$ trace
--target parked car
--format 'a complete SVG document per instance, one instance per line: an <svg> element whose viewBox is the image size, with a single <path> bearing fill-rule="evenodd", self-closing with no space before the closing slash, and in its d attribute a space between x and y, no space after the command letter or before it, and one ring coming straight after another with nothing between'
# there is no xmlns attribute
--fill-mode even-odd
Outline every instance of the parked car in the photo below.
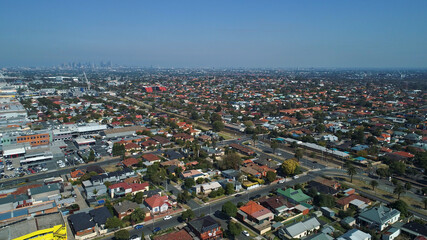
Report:
<svg viewBox="0 0 427 240"><path fill-rule="evenodd" d="M156 233L160 231L162 229L159 227L157 227L153 229L153 233Z"/></svg>
<svg viewBox="0 0 427 240"><path fill-rule="evenodd" d="M168 215L164 217L164 220L167 220L172 219L172 216Z"/></svg>
<svg viewBox="0 0 427 240"><path fill-rule="evenodd" d="M248 237L250 236L248 232L245 230L241 232L243 233L242 234Z"/></svg>
<svg viewBox="0 0 427 240"><path fill-rule="evenodd" d="M294 179L298 179L299 177L300 176L296 175L292 178Z"/></svg>
<svg viewBox="0 0 427 240"><path fill-rule="evenodd" d="M141 229L145 226L141 224L137 225L136 226L135 224L134 229Z"/></svg>

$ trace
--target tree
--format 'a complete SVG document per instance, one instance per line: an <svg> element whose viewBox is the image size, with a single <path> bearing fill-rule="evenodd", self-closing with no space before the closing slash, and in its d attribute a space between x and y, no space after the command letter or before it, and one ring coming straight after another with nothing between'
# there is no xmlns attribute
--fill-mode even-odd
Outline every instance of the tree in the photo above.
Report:
<svg viewBox="0 0 427 240"><path fill-rule="evenodd" d="M275 153L277 148L279 147L279 143L276 141L272 141L270 145L271 149L272 147L273 153Z"/></svg>
<svg viewBox="0 0 427 240"><path fill-rule="evenodd" d="M135 194L134 199L135 202L139 204L141 204L143 201L144 197L144 193L142 192L137 192L139 193Z"/></svg>
<svg viewBox="0 0 427 240"><path fill-rule="evenodd" d="M225 194L225 192L224 188L221 187L216 191L217 195L217 196L221 196Z"/></svg>
<svg viewBox="0 0 427 240"><path fill-rule="evenodd" d="M352 183L353 177L357 172L355 167L352 165L351 164L347 170L347 174L350 176L351 180L350 182Z"/></svg>
<svg viewBox="0 0 427 240"><path fill-rule="evenodd" d="M195 182L193 178L186 178L184 181L184 186L188 189L189 189L195 185Z"/></svg>
<svg viewBox="0 0 427 240"><path fill-rule="evenodd" d="M115 216L114 217L108 218L106 222L106 227L109 229L113 229L118 228L122 226L122 221L118 218Z"/></svg>
<svg viewBox="0 0 427 240"><path fill-rule="evenodd" d="M376 171L376 172L381 178L385 178L390 176L390 171L386 168L378 168Z"/></svg>
<svg viewBox="0 0 427 240"><path fill-rule="evenodd" d="M402 193L403 195L406 191L406 190L399 182L395 187L394 191L392 192L398 196L398 198L399 200Z"/></svg>
<svg viewBox="0 0 427 240"><path fill-rule="evenodd" d="M179 193L177 197L177 201L181 203L186 203L189 199L190 201L191 196L187 190L182 191L184 192Z"/></svg>
<svg viewBox="0 0 427 240"><path fill-rule="evenodd" d="M298 162L303 156L303 152L304 153L302 149L299 148L295 150L295 156L294 154L295 158L297 158Z"/></svg>
<svg viewBox="0 0 427 240"><path fill-rule="evenodd" d="M335 200L333 196L332 195L322 194L318 194L320 195L315 195L313 200L315 205L322 207L333 207L335 204Z"/></svg>
<svg viewBox="0 0 427 240"><path fill-rule="evenodd" d="M229 217L235 217L237 213L237 209L236 205L234 205L231 201L227 201L227 202L223 204L222 208L222 212L226 214Z"/></svg>
<svg viewBox="0 0 427 240"><path fill-rule="evenodd" d="M130 234L128 230L124 229L120 230L114 233L114 238L117 240L128 240L130 236Z"/></svg>
<svg viewBox="0 0 427 240"><path fill-rule="evenodd" d="M240 224L232 222L231 220L228 225L228 229L230 233L232 236L236 236L240 234L242 230L242 226Z"/></svg>
<svg viewBox="0 0 427 240"><path fill-rule="evenodd" d="M221 115L220 115L217 113L213 113L210 117L210 121L213 123L217 121L222 121L222 119Z"/></svg>
<svg viewBox="0 0 427 240"><path fill-rule="evenodd" d="M145 213L142 209L138 208L137 207L134 211L130 216L132 221L137 223L140 222L144 221L145 217Z"/></svg>
<svg viewBox="0 0 427 240"><path fill-rule="evenodd" d="M272 171L268 171L266 175L267 181L270 183L274 182L276 179L276 173Z"/></svg>
<svg viewBox="0 0 427 240"><path fill-rule="evenodd" d="M402 162L396 161L395 161L390 164L390 168L391 172L396 174L401 175L405 174L406 166L406 164Z"/></svg>
<svg viewBox="0 0 427 240"><path fill-rule="evenodd" d="M211 198L214 198L218 196L217 193L217 191L212 191L207 195Z"/></svg>
<svg viewBox="0 0 427 240"><path fill-rule="evenodd" d="M221 121L216 121L212 123L212 130L215 132L219 132L223 130L225 126L223 122Z"/></svg>
<svg viewBox="0 0 427 240"><path fill-rule="evenodd" d="M389 207L399 210L401 212L402 216L407 216L408 214L408 206L405 202L401 200L397 200L397 201L390 203Z"/></svg>
<svg viewBox="0 0 427 240"><path fill-rule="evenodd" d="M235 192L234 187L235 186L231 183L227 183L225 187L225 193L228 195L233 194Z"/></svg>
<svg viewBox="0 0 427 240"><path fill-rule="evenodd" d="M253 134L251 138L253 142L254 147L256 144L257 139L258 141L258 135L257 134Z"/></svg>
<svg viewBox="0 0 427 240"><path fill-rule="evenodd" d="M239 169L240 164L241 166L242 161L241 157L236 153L232 152L225 155L222 161L222 165L221 163L223 169Z"/></svg>
<svg viewBox="0 0 427 240"><path fill-rule="evenodd" d="M298 168L299 164L298 162L293 159L288 159L284 161L282 165L282 169L283 171L287 176L292 175L294 174L296 169Z"/></svg>
<svg viewBox="0 0 427 240"><path fill-rule="evenodd" d="M204 180L203 178L199 178L196 180L197 184L201 184L205 181Z"/></svg>
<svg viewBox="0 0 427 240"><path fill-rule="evenodd" d="M372 185L372 190L375 190L375 186L376 188L379 184L376 180L372 180L370 183L371 187Z"/></svg>
<svg viewBox="0 0 427 240"><path fill-rule="evenodd" d="M324 124L318 124L315 129L316 129L317 132L322 133L326 130L326 128Z"/></svg>
<svg viewBox="0 0 427 240"><path fill-rule="evenodd" d="M186 221L192 220L195 216L194 212L190 209L189 209L185 211L184 211L181 216L182 219Z"/></svg>
<svg viewBox="0 0 427 240"><path fill-rule="evenodd" d="M112 155L115 156L120 156L124 155L125 151L125 146L123 144L115 143L114 144L112 150Z"/></svg>
<svg viewBox="0 0 427 240"><path fill-rule="evenodd" d="M91 148L91 150L88 157L88 161L91 162L95 160L95 154L93 150Z"/></svg>
<svg viewBox="0 0 427 240"><path fill-rule="evenodd" d="M405 187L406 191L410 191L412 187L411 183L407 182L404 184L404 189Z"/></svg>

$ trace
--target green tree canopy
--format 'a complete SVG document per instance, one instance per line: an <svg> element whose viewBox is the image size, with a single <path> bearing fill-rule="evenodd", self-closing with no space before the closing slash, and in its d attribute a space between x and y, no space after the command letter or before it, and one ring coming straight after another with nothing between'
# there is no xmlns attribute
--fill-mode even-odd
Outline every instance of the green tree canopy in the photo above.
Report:
<svg viewBox="0 0 427 240"><path fill-rule="evenodd" d="M234 205L231 201L227 201L227 202L223 204L222 208L222 212L223 212L229 217L235 217L237 213L237 209L236 205Z"/></svg>
<svg viewBox="0 0 427 240"><path fill-rule="evenodd" d="M130 236L130 234L128 230L124 229L120 230L114 233L114 238L117 240L128 240Z"/></svg>

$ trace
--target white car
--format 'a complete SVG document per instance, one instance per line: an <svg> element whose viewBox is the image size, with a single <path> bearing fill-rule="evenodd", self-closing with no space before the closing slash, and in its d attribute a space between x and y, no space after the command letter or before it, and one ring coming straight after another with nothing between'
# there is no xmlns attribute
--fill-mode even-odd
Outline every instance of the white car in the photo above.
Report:
<svg viewBox="0 0 427 240"><path fill-rule="evenodd" d="M172 216L168 215L164 217L164 220L167 220L172 219Z"/></svg>
<svg viewBox="0 0 427 240"><path fill-rule="evenodd" d="M241 232L243 233L242 234L248 237L250 236L248 232L245 230Z"/></svg>
<svg viewBox="0 0 427 240"><path fill-rule="evenodd" d="M292 178L294 179L298 179L299 177L300 176L296 175Z"/></svg>

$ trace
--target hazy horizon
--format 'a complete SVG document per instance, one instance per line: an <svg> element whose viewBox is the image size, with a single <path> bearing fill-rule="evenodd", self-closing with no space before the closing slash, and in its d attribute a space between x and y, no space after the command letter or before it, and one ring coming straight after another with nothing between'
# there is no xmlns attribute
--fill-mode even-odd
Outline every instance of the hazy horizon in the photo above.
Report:
<svg viewBox="0 0 427 240"><path fill-rule="evenodd" d="M266 2L254 1L163 1L159 2L131 1L120 2L112 1L76 1L64 2L42 1L0 1L0 67L25 66L56 66L62 63L110 61L114 64L130 66L173 68L275 68L374 69L427 69L427 13L427 1L409 1L359 1L355 2L337 1L270 1Z"/></svg>

